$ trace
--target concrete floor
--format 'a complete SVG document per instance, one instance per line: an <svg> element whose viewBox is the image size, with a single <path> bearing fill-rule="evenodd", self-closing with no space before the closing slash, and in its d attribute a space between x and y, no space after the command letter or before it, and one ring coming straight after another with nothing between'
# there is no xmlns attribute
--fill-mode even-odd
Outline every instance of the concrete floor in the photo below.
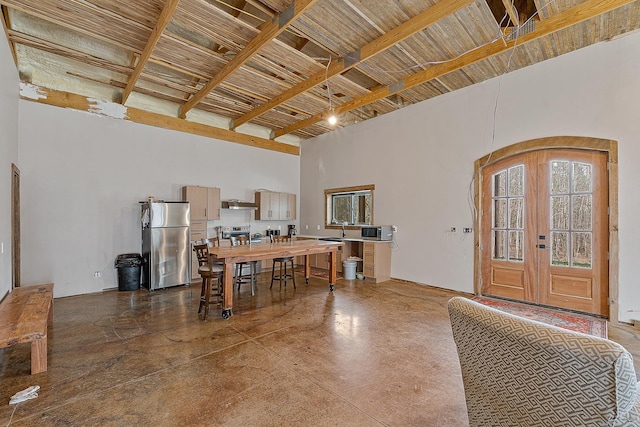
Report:
<svg viewBox="0 0 640 427"><path fill-rule="evenodd" d="M297 291L290 286L268 290L268 278L262 275L256 296L251 297L247 284L234 297L234 317L222 321L216 308L206 322L197 319L199 285L157 291L109 292L56 299L54 324L49 331L49 371L30 376L29 345L18 345L0 352L0 425L201 426L467 426L467 421L462 382L445 303L456 293L413 284L391 281L379 284L339 280L334 293L329 293L327 281L313 278L307 287L299 279ZM634 354L637 370L640 362L640 330L625 326L610 327L609 335ZM6 403L14 393L36 384L41 387L39 398L11 406Z"/></svg>

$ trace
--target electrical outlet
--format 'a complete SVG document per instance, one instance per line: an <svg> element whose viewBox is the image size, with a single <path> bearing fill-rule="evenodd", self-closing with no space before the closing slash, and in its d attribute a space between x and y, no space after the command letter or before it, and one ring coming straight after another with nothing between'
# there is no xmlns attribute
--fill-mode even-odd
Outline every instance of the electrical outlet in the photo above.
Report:
<svg viewBox="0 0 640 427"><path fill-rule="evenodd" d="M321 229L320 225L317 225L317 230L320 230Z"/></svg>
<svg viewBox="0 0 640 427"><path fill-rule="evenodd" d="M472 228L463 228L463 233L470 233L472 232Z"/></svg>
<svg viewBox="0 0 640 427"><path fill-rule="evenodd" d="M450 227L450 232L455 233L456 231L456 227Z"/></svg>
<svg viewBox="0 0 640 427"><path fill-rule="evenodd" d="M101 276L101 272L99 271L95 271L94 274L94 278L100 278Z"/></svg>
<svg viewBox="0 0 640 427"><path fill-rule="evenodd" d="M305 230L308 230L309 226L307 225L305 225Z"/></svg>
<svg viewBox="0 0 640 427"><path fill-rule="evenodd" d="M392 230L393 232L397 232L398 230L397 226L396 225L392 225Z"/></svg>

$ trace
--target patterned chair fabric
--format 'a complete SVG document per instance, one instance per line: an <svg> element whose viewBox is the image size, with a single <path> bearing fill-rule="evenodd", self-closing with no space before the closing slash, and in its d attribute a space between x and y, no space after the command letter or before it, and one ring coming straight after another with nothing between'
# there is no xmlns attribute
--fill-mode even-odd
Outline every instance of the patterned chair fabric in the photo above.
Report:
<svg viewBox="0 0 640 427"><path fill-rule="evenodd" d="M447 304L460 362L470 426L640 426L640 393L631 355L622 346L609 340L574 332L502 312L462 297L454 297Z"/></svg>

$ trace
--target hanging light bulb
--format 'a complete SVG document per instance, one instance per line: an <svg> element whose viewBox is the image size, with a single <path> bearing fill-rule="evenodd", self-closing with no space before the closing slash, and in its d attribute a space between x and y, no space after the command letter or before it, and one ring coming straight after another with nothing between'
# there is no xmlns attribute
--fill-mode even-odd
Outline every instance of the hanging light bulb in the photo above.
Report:
<svg viewBox="0 0 640 427"><path fill-rule="evenodd" d="M328 75L328 70L331 63L332 58L330 55L325 72L325 82L327 90L327 94L329 106L330 114L327 121L330 126L334 126L337 124L338 120L333 108L332 103L331 91L329 86Z"/></svg>
<svg viewBox="0 0 640 427"><path fill-rule="evenodd" d="M331 112L331 113L327 120L330 125L332 126L336 125L338 120L337 117L333 111L332 109Z"/></svg>

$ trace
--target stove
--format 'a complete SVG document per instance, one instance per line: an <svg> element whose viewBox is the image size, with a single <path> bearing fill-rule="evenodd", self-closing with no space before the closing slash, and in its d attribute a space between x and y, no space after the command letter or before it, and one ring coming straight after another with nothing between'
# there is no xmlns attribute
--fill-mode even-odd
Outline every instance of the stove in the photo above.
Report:
<svg viewBox="0 0 640 427"><path fill-rule="evenodd" d="M246 236L249 237L250 235L250 226L217 226L217 232L221 239L230 239L230 237Z"/></svg>
<svg viewBox="0 0 640 427"><path fill-rule="evenodd" d="M232 237L245 236L249 237L251 233L250 226L246 225L247 226L220 226L216 227L217 232L218 236L222 239L229 239ZM242 269L241 274L244 276L250 275L250 267L249 263L247 263L242 265ZM254 236L250 238L250 242L254 244L262 242L262 238ZM255 268L256 274L261 272L262 268L262 263L257 261ZM236 269L234 266L233 272L234 278L236 275Z"/></svg>

